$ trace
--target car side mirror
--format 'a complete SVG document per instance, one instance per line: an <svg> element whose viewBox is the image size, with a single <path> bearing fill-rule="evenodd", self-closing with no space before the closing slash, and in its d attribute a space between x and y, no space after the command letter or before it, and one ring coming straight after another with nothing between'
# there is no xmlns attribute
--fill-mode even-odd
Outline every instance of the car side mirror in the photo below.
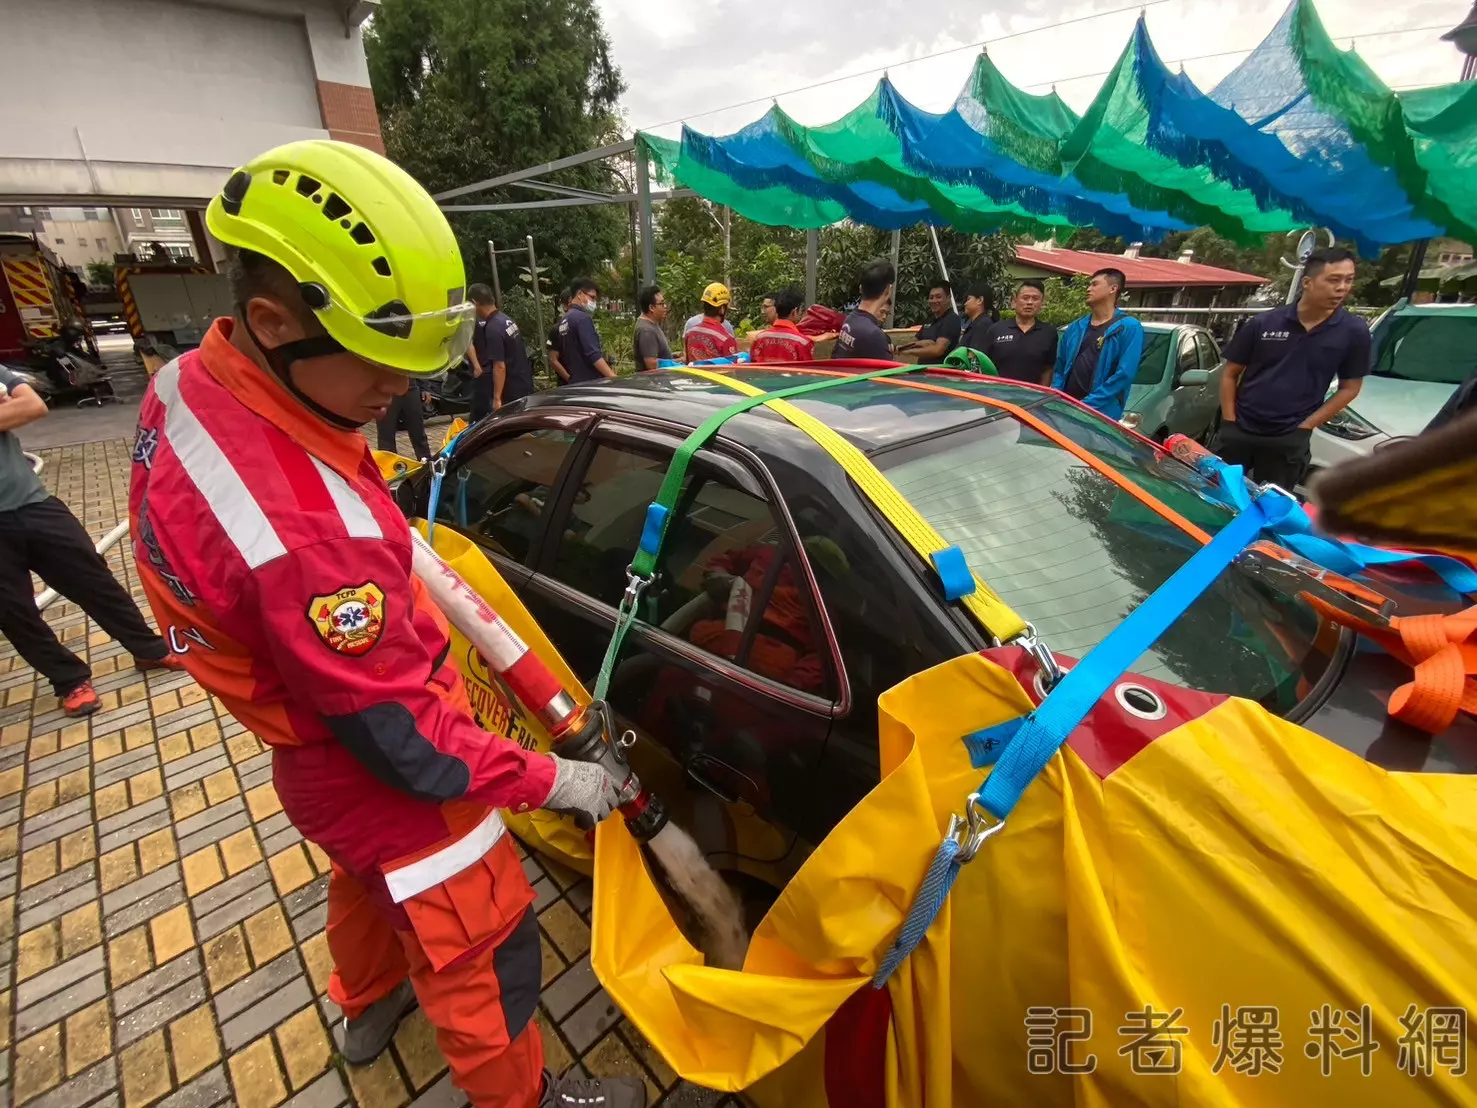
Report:
<svg viewBox="0 0 1477 1108"><path fill-rule="evenodd" d="M1206 384L1209 379L1209 371L1204 369L1195 369L1185 371L1180 378L1180 386L1198 386Z"/></svg>

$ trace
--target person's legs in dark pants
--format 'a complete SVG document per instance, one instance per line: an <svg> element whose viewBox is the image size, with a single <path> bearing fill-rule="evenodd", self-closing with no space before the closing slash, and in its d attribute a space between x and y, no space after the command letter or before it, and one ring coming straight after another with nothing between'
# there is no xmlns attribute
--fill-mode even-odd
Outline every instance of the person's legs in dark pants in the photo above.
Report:
<svg viewBox="0 0 1477 1108"><path fill-rule="evenodd" d="M1283 435L1267 436L1260 448L1254 475L1254 479L1261 483L1276 485L1291 493L1301 483L1309 466L1311 454L1310 447L1312 430L1296 429Z"/></svg>
<svg viewBox="0 0 1477 1108"><path fill-rule="evenodd" d="M47 585L78 605L104 632L118 641L136 660L161 661L170 655L166 641L150 629L132 597L123 589L79 521L58 498L53 498L18 510L27 529L27 548L31 566Z"/></svg>
<svg viewBox="0 0 1477 1108"><path fill-rule="evenodd" d="M485 371L480 377L474 378L471 390L471 407L469 415L470 422L475 423L492 412L493 382L491 371Z"/></svg>
<svg viewBox="0 0 1477 1108"><path fill-rule="evenodd" d="M1311 431L1299 429L1280 435L1252 435L1233 425L1222 425L1211 448L1226 464L1242 466L1247 477L1259 483L1274 484L1291 492L1301 481L1309 463Z"/></svg>
<svg viewBox="0 0 1477 1108"><path fill-rule="evenodd" d="M417 459L425 459L431 457L432 452L430 448L425 427L422 398L419 386L413 381L405 396L398 401L406 432L411 442L414 454Z"/></svg>
<svg viewBox="0 0 1477 1108"><path fill-rule="evenodd" d="M376 422L376 431L377 449L383 452L392 453L398 453L396 442L396 434L398 426L398 409L400 402L398 398L391 403L385 416Z"/></svg>
<svg viewBox="0 0 1477 1108"><path fill-rule="evenodd" d="M51 683L58 696L63 695L90 678L90 666L61 644L35 604L27 552L26 525L22 520L24 509L16 511L0 512L0 633L13 645L20 656Z"/></svg>
<svg viewBox="0 0 1477 1108"><path fill-rule="evenodd" d="M413 454L416 459L423 459L431 456L425 425L420 389L412 382L407 393L393 401L385 417L377 423L378 450L397 453L396 434L402 422L410 439Z"/></svg>

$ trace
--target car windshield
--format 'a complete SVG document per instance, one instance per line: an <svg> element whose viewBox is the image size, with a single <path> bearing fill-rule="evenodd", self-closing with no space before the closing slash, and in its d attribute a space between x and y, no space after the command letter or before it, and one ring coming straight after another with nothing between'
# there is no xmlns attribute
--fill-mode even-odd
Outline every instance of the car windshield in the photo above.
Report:
<svg viewBox="0 0 1477 1108"><path fill-rule="evenodd" d="M1394 314L1379 327L1376 356L1372 369L1373 375L1404 380L1453 385L1461 384L1477 370L1477 314L1435 315Z"/></svg>
<svg viewBox="0 0 1477 1108"><path fill-rule="evenodd" d="M1090 466L1031 427L1003 417L875 454L878 466L946 540L961 547L971 568L1041 635L1054 651L1080 659L1199 549L1199 543ZM1191 688L1246 697L1280 713L1295 706L1328 664L1327 636L1320 638L1317 614L1275 584L1278 575L1258 572L1261 555L1243 555L1130 670L1141 675ZM1203 483L1187 466L1159 453L1111 423L1062 400L1032 406L1033 415L1082 446L1205 531L1214 533L1231 518L1229 511L1202 495Z"/></svg>

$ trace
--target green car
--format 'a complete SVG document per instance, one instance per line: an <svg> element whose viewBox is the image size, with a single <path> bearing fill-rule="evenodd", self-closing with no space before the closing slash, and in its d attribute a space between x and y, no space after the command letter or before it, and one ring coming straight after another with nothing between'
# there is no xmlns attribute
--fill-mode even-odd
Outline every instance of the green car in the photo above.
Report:
<svg viewBox="0 0 1477 1108"><path fill-rule="evenodd" d="M1180 433L1201 441L1209 433L1219 406L1218 391L1223 358L1216 341L1207 329L1198 325L1145 322L1143 350L1137 375L1132 386L1121 422L1161 442L1170 434Z"/></svg>

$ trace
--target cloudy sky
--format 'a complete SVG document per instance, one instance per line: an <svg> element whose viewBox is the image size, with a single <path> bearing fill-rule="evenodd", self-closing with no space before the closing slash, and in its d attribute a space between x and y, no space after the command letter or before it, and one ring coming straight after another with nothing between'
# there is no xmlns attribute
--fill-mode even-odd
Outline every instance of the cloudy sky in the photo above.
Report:
<svg viewBox="0 0 1477 1108"><path fill-rule="evenodd" d="M905 97L922 108L945 111L963 84L982 41L1007 78L1031 92L1048 92L1054 83L1065 100L1080 111L1088 104L1127 40L1139 10L1122 0L1022 0L1012 5L935 0L896 4L878 0L599 0L618 63L629 86L623 101L628 124L675 136L680 119L707 133L727 133L761 115L772 97L803 123L827 123L867 96L884 67ZM1460 54L1438 37L1466 17L1470 0L1417 0L1401 5L1384 0L1317 0L1325 25L1343 48L1352 45L1388 84L1398 87L1454 81L1460 75ZM1233 69L1276 23L1287 0L1157 0L1146 8L1150 34L1165 61L1183 61L1186 72L1205 90ZM829 81L821 88L786 94L788 90Z"/></svg>

